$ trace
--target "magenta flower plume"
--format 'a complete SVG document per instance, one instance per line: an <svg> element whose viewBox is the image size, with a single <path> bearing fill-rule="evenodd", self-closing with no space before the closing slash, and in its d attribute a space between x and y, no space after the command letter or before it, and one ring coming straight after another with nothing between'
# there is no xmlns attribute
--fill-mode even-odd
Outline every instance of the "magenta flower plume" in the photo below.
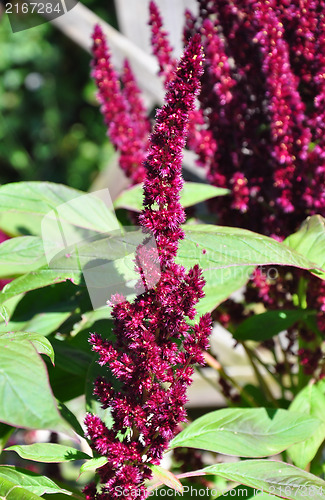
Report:
<svg viewBox="0 0 325 500"><path fill-rule="evenodd" d="M294 175L297 175L297 160L306 160L308 148L311 138L311 134L305 122L305 106L298 91L299 80L294 74L290 66L289 49L288 45L284 38L284 28L271 4L260 1L255 1L253 7L255 14L254 23L259 31L255 35L254 41L260 45L263 58L262 71L265 75L268 91L267 93L271 127L271 139L273 143L272 155L279 166L275 172L274 177L275 186L283 190L277 201L285 212L292 212L294 208L292 201L292 189Z"/></svg>
<svg viewBox="0 0 325 500"><path fill-rule="evenodd" d="M158 61L160 69L159 74L163 76L165 84L168 84L174 77L177 64L177 60L172 56L173 50L169 42L167 32L163 28L163 22L158 8L154 1L150 1L149 8L150 17L149 18L149 24L151 27L151 43L154 55L155 55Z"/></svg>
<svg viewBox="0 0 325 500"><path fill-rule="evenodd" d="M160 69L159 74L163 76L166 88L174 77L177 60L172 56L173 50L169 42L167 33L163 28L163 22L158 8L155 2L151 1L149 5L150 14L149 23L151 27L151 41L153 52L159 63ZM207 129L202 109L191 110L188 122L188 129L187 134L188 138L187 143L188 148L197 153L197 164L201 166L208 164L210 158L213 158L216 148L216 143L212 135L211 131ZM184 40L187 40L196 33L190 33L190 29L194 30L194 25L190 27L191 14L187 12L188 25L184 30Z"/></svg>
<svg viewBox="0 0 325 500"><path fill-rule="evenodd" d="M120 166L127 176L135 183L143 182L145 171L143 164L148 146L148 136L150 127L141 98L140 93L128 62L125 63L122 78L123 90L117 74L112 66L111 59L104 35L100 27L96 24L93 36L94 41L92 51L93 55L92 68L92 74L98 89L97 97L101 105L101 111L108 129L108 135L113 145L120 154Z"/></svg>
<svg viewBox="0 0 325 500"><path fill-rule="evenodd" d="M137 297L132 303L118 299L113 311L115 341L109 341L96 334L91 335L92 348L99 355L99 364L107 368L110 377L100 377L95 382L95 392L103 407L110 409L114 422L110 430L98 416L88 414L85 421L91 445L97 453L107 458L107 464L97 470L101 483L97 487L92 483L84 489L87 500L105 500L118 498L123 490L124 498L129 499L136 497L142 499L149 496L143 482L151 476L150 464L159 464L170 439L176 434L180 422L185 420L186 388L190 384L194 363L204 364L202 350L207 348L211 325L210 315L204 315L195 326L189 326L187 319L195 319L195 306L203 294L204 279L198 265L188 271L175 262L179 240L185 236L180 226L185 220L185 214L180 202L180 193L183 183L181 175L182 152L185 142L189 114L193 109L202 70L202 51L198 34L189 43L168 88L165 106L156 113L156 124L150 139L150 146L146 161L146 178L144 184L144 208L139 220L145 232L149 231L155 235L161 269L161 278L155 287Z"/></svg>

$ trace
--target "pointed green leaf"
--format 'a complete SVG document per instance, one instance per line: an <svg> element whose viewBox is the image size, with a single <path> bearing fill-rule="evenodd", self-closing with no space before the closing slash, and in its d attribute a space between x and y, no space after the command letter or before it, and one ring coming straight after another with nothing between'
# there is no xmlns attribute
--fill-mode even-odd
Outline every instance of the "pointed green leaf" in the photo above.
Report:
<svg viewBox="0 0 325 500"><path fill-rule="evenodd" d="M196 472L200 475L217 475L225 478L231 481L235 481L253 488L274 495L292 500L306 500L306 498L314 500L324 500L325 490L325 481L296 467L283 462L268 460L247 460L238 462L212 465Z"/></svg>
<svg viewBox="0 0 325 500"><path fill-rule="evenodd" d="M261 341L269 339L276 335L282 331L286 330L300 320L311 315L315 315L314 312L298 309L294 310L278 310L280 311L272 310L267 312L252 316L242 322L233 335L236 340L250 340Z"/></svg>
<svg viewBox="0 0 325 500"><path fill-rule="evenodd" d="M150 467L152 471L154 476L163 484L181 493L183 492L183 486L174 474L168 470L160 466L156 465L150 465Z"/></svg>
<svg viewBox="0 0 325 500"><path fill-rule="evenodd" d="M0 421L14 426L35 429L54 429L59 425L65 425L61 418L48 381L48 376L44 362L30 342L25 340L17 341L6 339L0 339L0 400L2 403L0 406Z"/></svg>
<svg viewBox="0 0 325 500"><path fill-rule="evenodd" d="M57 403L59 411L62 417L72 428L79 436L84 437L84 432L77 418L76 417L62 402L58 401Z"/></svg>
<svg viewBox="0 0 325 500"><path fill-rule="evenodd" d="M72 495L69 491L61 488L55 484L52 480L46 477L27 470L12 466L6 466L0 465L0 485L1 485L1 479L8 487L10 482L15 488L16 496L12 495L5 497L9 500L35 500L46 493L62 493L68 495ZM0 486L0 492L6 495L5 486L4 486L2 491L1 486ZM27 495L26 491L30 493L31 497ZM19 491L21 487L22 491Z"/></svg>
<svg viewBox="0 0 325 500"><path fill-rule="evenodd" d="M16 445L8 447L3 451L14 451L22 458L34 461L48 463L58 463L70 461L90 459L91 457L85 453L72 447L51 443L35 443L30 445Z"/></svg>
<svg viewBox="0 0 325 500"><path fill-rule="evenodd" d="M183 207L186 208L215 197L224 196L231 192L227 189L213 186L209 184L200 183L194 182L185 182L183 188L181 192L181 199L180 201Z"/></svg>
<svg viewBox="0 0 325 500"><path fill-rule="evenodd" d="M247 457L262 457L275 455L286 449L293 444L307 439L322 422L317 419L284 410L270 410L263 408L255 409L235 408L233 409L222 409L207 414L197 419L175 437L170 444L170 448L183 447L197 448L229 455Z"/></svg>
<svg viewBox="0 0 325 500"><path fill-rule="evenodd" d="M90 460L88 460L83 464L82 465L80 469L80 474L81 474L88 471L92 471L97 469L101 467L106 464L108 460L107 458L102 456L103 457L97 457Z"/></svg>
<svg viewBox="0 0 325 500"><path fill-rule="evenodd" d="M297 232L287 237L284 243L311 261L316 263L318 268L323 268L315 270L315 274L325 280L325 255L324 251L325 243L325 219L319 215L314 215L307 218Z"/></svg>
<svg viewBox="0 0 325 500"><path fill-rule="evenodd" d="M0 455L12 433L14 432L15 428L6 424L0 423Z"/></svg>
<svg viewBox="0 0 325 500"><path fill-rule="evenodd" d="M325 396L317 386L318 385L309 385L300 392L298 394L290 405L289 410L297 413L297 412L317 418L322 422L321 425L315 428L315 432L307 439L289 448L288 453L295 465L304 469L315 456L319 448L325 439Z"/></svg>

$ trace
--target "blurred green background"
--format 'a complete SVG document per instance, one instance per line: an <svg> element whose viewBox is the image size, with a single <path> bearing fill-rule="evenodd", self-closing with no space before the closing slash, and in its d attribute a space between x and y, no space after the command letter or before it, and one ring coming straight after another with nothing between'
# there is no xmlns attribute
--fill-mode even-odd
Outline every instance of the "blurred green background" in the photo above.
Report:
<svg viewBox="0 0 325 500"><path fill-rule="evenodd" d="M95 87L90 78L90 56L50 24L46 23L24 31L13 33L7 15L3 14L0 23L0 43L1 47L0 72L0 184L24 180L38 180L64 183L81 190L87 190L98 174L107 164L113 152L106 135L106 130L95 99ZM83 0L84 4L103 19L116 27L116 19L113 0Z"/></svg>

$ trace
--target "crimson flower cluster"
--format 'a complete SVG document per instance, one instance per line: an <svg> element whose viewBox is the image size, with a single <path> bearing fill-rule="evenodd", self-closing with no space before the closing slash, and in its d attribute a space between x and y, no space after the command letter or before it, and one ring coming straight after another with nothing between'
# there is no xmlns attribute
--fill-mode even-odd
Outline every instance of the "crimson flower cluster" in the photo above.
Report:
<svg viewBox="0 0 325 500"><path fill-rule="evenodd" d="M293 233L308 216L317 213L325 217L325 0L319 0L198 0L198 16L186 11L183 38L187 39L200 32L206 58L199 101L201 105L200 126L212 135L202 147L207 151L206 157L198 155L198 163L206 167L208 178L212 184L228 188L232 192L228 198L211 202L210 207L216 213L220 224L242 227L272 236L280 240ZM289 298L295 293L296 280L289 281L282 274L272 286L257 272L245 295L254 295L256 301L264 303L268 308L293 307L292 301L283 298L285 289ZM307 374L318 373L319 352L308 342L309 347L298 353ZM318 308L317 323L320 331L325 332L324 315L325 311L324 284L318 283L312 306ZM189 128L188 146L199 153L192 145L191 135L195 137L196 123ZM154 42L160 39L157 33L163 24L156 21ZM156 12L151 21L152 25L158 17ZM161 68L166 61L160 55Z"/></svg>
<svg viewBox="0 0 325 500"><path fill-rule="evenodd" d="M192 110L188 126L188 147L197 153L198 165L205 166L209 181L215 185L229 188L231 195L214 206L221 224L231 224L272 235L281 240L294 231L307 216L317 213L325 216L325 13L325 0L219 0L198 0L198 16L185 12L184 42L199 32L206 55L203 74L201 78L200 109ZM110 58L101 30L97 27L94 36L94 49L93 74L99 90L98 94L110 138L121 154L121 166L134 183L144 180L143 160L145 156L150 125L129 66L119 80L111 65ZM166 86L173 79L176 62L157 5L151 0L150 7L151 42Z"/></svg>
<svg viewBox="0 0 325 500"><path fill-rule="evenodd" d="M209 179L214 185L228 187L232 193L226 203L215 205L222 224L236 225L282 238L295 231L306 216L316 213L325 214L325 145L324 141L325 67L325 2L321 0L293 0L289 2L281 0L198 0L199 12L197 17L187 11L184 32L185 39L200 32L206 57L200 98L201 110L197 123L211 135L206 134L207 143L202 142L202 148L207 151L207 155L198 155L199 163L206 166ZM166 42L157 50L162 31L161 22L151 6L151 23L154 28L154 52L158 55L161 68L167 63L162 50ZM188 144L191 148L191 130L195 134L196 125L192 124ZM172 57L168 45L168 58ZM197 149L193 140L193 150Z"/></svg>
<svg viewBox="0 0 325 500"><path fill-rule="evenodd" d="M169 43L167 33L163 28L163 22L157 6L152 0L149 5L150 16L149 23L151 27L151 43L154 54L158 61L160 69L159 73L163 78L166 89L168 84L174 77L177 61L172 54L173 50ZM188 135L187 146L197 154L198 159L198 163L202 166L206 165L210 158L213 158L216 148L216 144L213 139L211 131L207 129L202 109L196 108L191 110L188 122ZM191 33L188 37L184 36L185 43L196 33Z"/></svg>
<svg viewBox="0 0 325 500"><path fill-rule="evenodd" d="M211 325L210 315L203 315L195 326L189 326L188 319L193 320L196 314L195 305L203 295L204 280L198 265L186 272L184 267L175 263L179 240L185 236L180 226L185 220L185 214L180 202L180 193L183 183L181 175L182 151L184 147L189 116L194 107L195 96L198 92L203 60L200 38L197 34L190 42L169 84L164 107L157 112L155 126L150 138L150 146L145 165L146 173L144 184L144 207L140 217L140 222L145 232L154 235L158 250L161 278L155 287L140 295L131 303L118 297L112 297L115 340L109 341L94 333L90 339L93 350L99 355L99 363L107 373L95 381L95 393L104 408L110 410L115 424L109 429L97 415L88 414L85 421L91 445L95 452L107 458L107 464L97 470L101 485L89 484L84 491L87 500L105 500L118 498L123 490L124 498L146 498L147 492L143 482L151 476L150 464L159 464L169 441L177 431L179 423L185 420L186 388L190 384L194 363L204 364L202 350L207 348ZM97 26L95 37L96 47L103 47L103 40Z"/></svg>
<svg viewBox="0 0 325 500"><path fill-rule="evenodd" d="M142 101L141 96L128 61L125 61L121 77L119 78L112 64L110 55L102 29L97 24L93 36L93 48L92 75L98 89L97 97L101 105L101 111L108 129L108 134L112 143L120 154L120 166L127 176L135 183L142 182L145 175L145 169L143 165L148 147L148 137L150 129L150 122L146 115L146 111Z"/></svg>

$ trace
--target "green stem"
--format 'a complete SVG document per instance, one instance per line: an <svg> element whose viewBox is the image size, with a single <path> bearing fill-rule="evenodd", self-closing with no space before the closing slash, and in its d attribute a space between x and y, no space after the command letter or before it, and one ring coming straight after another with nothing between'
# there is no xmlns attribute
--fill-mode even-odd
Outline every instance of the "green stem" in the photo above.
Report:
<svg viewBox="0 0 325 500"><path fill-rule="evenodd" d="M263 366L265 370L269 373L277 384L281 387L281 384L279 380L279 377L273 372L272 371L268 364L263 361L255 351L251 351L251 354L256 361L262 366Z"/></svg>
<svg viewBox="0 0 325 500"><path fill-rule="evenodd" d="M307 309L307 288L308 282L305 277L301 276L299 280L297 293L298 301L298 306L302 309ZM308 376L305 375L303 367L299 362L298 365L298 382L297 391L301 390L308 382ZM299 334L298 335L298 348L300 349L305 347L305 343ZM303 328L304 323L300 321L298 325L298 332L302 326Z"/></svg>
<svg viewBox="0 0 325 500"><path fill-rule="evenodd" d="M280 408L278 403L274 397L268 385L259 371L254 359L252 352L246 345L245 342L241 342L245 350L253 369L256 377L260 386L261 391L265 393L265 394L268 398L273 404L276 408Z"/></svg>
<svg viewBox="0 0 325 500"><path fill-rule="evenodd" d="M286 372L288 375L290 380L291 386L292 387L288 388L294 394L296 394L296 384L294 380L294 378L287 356L287 354L281 343L280 338L278 339L281 350L283 357L286 370Z"/></svg>
<svg viewBox="0 0 325 500"><path fill-rule="evenodd" d="M237 383L237 381L227 374L220 363L216 360L213 356L206 352L203 352L206 363L217 371L220 375L223 378L230 383L233 387L237 389L241 396L250 406L255 407L259 407L258 403L255 400L244 388Z"/></svg>
<svg viewBox="0 0 325 500"><path fill-rule="evenodd" d="M203 380L204 380L215 389L220 393L221 393L218 383L213 382L210 378L205 375L202 368L200 367L196 367L196 371L199 373ZM231 399L222 394L225 398L229 406L233 407L235 406Z"/></svg>

